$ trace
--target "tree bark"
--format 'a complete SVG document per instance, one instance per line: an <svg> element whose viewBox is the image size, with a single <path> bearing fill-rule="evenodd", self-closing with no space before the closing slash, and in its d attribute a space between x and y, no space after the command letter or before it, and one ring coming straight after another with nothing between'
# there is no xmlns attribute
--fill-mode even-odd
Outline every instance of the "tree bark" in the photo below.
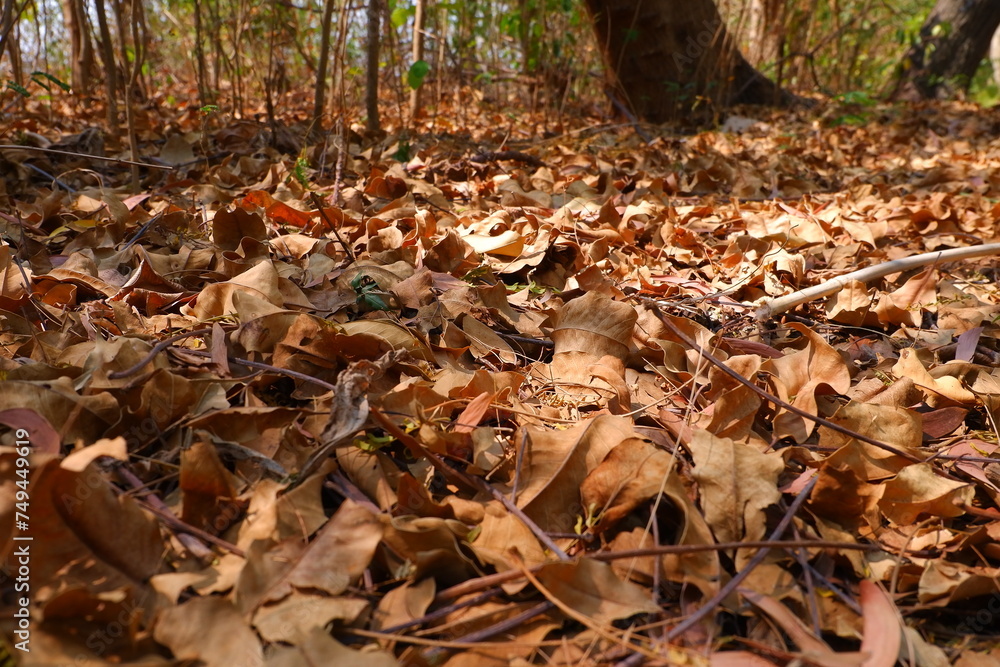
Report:
<svg viewBox="0 0 1000 667"><path fill-rule="evenodd" d="M932 99L947 99L959 92L967 91L979 65L988 52L991 39L1000 24L1000 3L995 0L938 0L921 29L918 41L911 46L904 58L891 97L896 100L913 101Z"/></svg>
<svg viewBox="0 0 1000 667"><path fill-rule="evenodd" d="M81 0L64 0L63 9L64 22L70 41L71 82L74 92L81 95L89 94L91 86L94 61L94 54L86 19L86 9Z"/></svg>
<svg viewBox="0 0 1000 667"><path fill-rule="evenodd" d="M993 35L990 42L989 53L993 74L994 83L1000 88L1000 28Z"/></svg>
<svg viewBox="0 0 1000 667"><path fill-rule="evenodd" d="M325 104L326 82L330 56L332 22L335 0L324 0L324 11L321 24L321 42L320 53L317 65L313 118L315 123L320 126Z"/></svg>
<svg viewBox="0 0 1000 667"><path fill-rule="evenodd" d="M25 85L19 39L9 39L13 36L16 36L19 30L17 23L25 7L23 4L19 9L15 0L4 0L0 17L0 61L2 61L5 51L9 58L12 80L19 85Z"/></svg>
<svg viewBox="0 0 1000 667"><path fill-rule="evenodd" d="M96 0L95 7L99 26L101 55L105 69L105 86L107 98L106 110L109 127L113 132L117 126L118 121L117 96L118 91L117 74L117 64L114 57L114 46L106 14L105 0ZM120 39L124 39L120 32ZM124 67L128 63L122 63Z"/></svg>
<svg viewBox="0 0 1000 667"><path fill-rule="evenodd" d="M424 28L426 9L426 0L416 0L412 46L412 62L415 63L424 59ZM416 119L421 107L422 99L421 86L410 90L410 112L411 118Z"/></svg>
<svg viewBox="0 0 1000 667"><path fill-rule="evenodd" d="M380 122L378 106L378 99L380 35L380 0L369 0L367 12L368 16L367 35L367 57L366 90L367 131L374 134L380 132Z"/></svg>
<svg viewBox="0 0 1000 667"><path fill-rule="evenodd" d="M606 73L638 117L651 122L663 122L700 110L740 104L785 104L794 99L752 67L735 47L712 0L587 0L596 34L604 52Z"/></svg>
<svg viewBox="0 0 1000 667"><path fill-rule="evenodd" d="M746 56L748 61L757 67L765 63L773 63L777 64L782 57L782 47L785 39L786 11L787 0L751 0L749 7L749 18L747 31L749 35L749 45Z"/></svg>
<svg viewBox="0 0 1000 667"><path fill-rule="evenodd" d="M194 52L196 64L196 72L200 103L203 107L214 103L214 95L208 78L206 61L204 49L204 31L202 23L202 13L201 0L194 0L193 11L195 34Z"/></svg>

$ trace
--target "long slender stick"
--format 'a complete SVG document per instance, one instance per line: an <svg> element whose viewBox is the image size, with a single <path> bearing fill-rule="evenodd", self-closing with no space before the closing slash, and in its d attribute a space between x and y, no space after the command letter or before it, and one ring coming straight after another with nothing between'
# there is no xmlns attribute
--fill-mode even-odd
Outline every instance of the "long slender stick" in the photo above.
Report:
<svg viewBox="0 0 1000 667"><path fill-rule="evenodd" d="M775 315L812 300L833 294L845 287L848 282L855 281L865 283L895 273L936 263L994 255L1000 255L1000 243L988 244L930 252L887 262L848 273L794 293L770 300L755 310L754 317L759 322L766 321Z"/></svg>
<svg viewBox="0 0 1000 667"><path fill-rule="evenodd" d="M587 553L581 556L595 560L606 561L667 555L698 553L710 551L725 551L743 548L775 548L786 549L799 548L838 549L860 551L888 551L885 547L872 544L824 541L820 540L788 540L782 541L760 540L756 541L730 542L705 544L662 545L647 548L608 552ZM519 570L506 571L487 575L461 583L441 591L435 596L435 602L440 602L483 590L503 583L523 578ZM929 550L909 550L905 549L900 552L911 556L932 557L937 553ZM540 565L533 570L541 569Z"/></svg>
<svg viewBox="0 0 1000 667"><path fill-rule="evenodd" d="M337 227L324 210L322 200L314 193L310 193L312 203L315 205L324 221L333 232L337 240L340 244L351 263L355 262L356 258L348 243L342 238ZM338 195L334 195L334 200L336 200Z"/></svg>
<svg viewBox="0 0 1000 667"><path fill-rule="evenodd" d="M10 149L34 151L68 156L129 165L134 165L151 168L151 169L174 170L175 167L128 160L59 150L32 146L12 145L2 144L0 149Z"/></svg>

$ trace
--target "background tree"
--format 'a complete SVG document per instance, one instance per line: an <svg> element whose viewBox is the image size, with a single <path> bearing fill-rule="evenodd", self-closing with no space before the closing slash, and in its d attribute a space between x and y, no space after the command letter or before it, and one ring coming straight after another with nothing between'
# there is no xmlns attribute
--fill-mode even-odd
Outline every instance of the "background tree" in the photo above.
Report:
<svg viewBox="0 0 1000 667"><path fill-rule="evenodd" d="M502 0L428 4L425 12L417 12L418 0L385 0L248 3L223 0L147 0L142 40L148 40L148 64L140 74L141 87L184 101L188 91L197 90L199 106L216 103L220 112L247 119L270 109L271 120L297 105L303 85L316 84L311 116L327 126L361 116L401 125L434 121L443 105L457 104L467 118L482 112L476 99L493 106L541 111L543 125L558 123L565 111L609 109L600 63L605 61L616 99L647 120L662 121L742 102L784 102L791 98L781 90L830 95L865 93L871 98L894 89L900 71L899 97L948 96L972 83L973 99L988 104L996 103L998 88L987 76L983 45L1000 12L1000 0L940 0L853 0L585 0ZM0 56L1 76L13 85L37 71L72 81L75 92L107 99L108 126L119 124L133 60L129 0L61 0L57 3L1 0L0 32L16 40ZM422 93L427 113L414 116L405 81ZM419 88L412 85L414 59L423 60ZM382 46L370 69L366 46ZM379 6L378 24L369 16Z"/></svg>
<svg viewBox="0 0 1000 667"><path fill-rule="evenodd" d="M70 47L70 58L71 82L73 90L78 94L85 95L90 92L94 63L94 51L87 19L87 12L85 0L63 0L63 20Z"/></svg>
<svg viewBox="0 0 1000 667"><path fill-rule="evenodd" d="M996 0L938 0L920 31L919 37L904 56L899 78L890 96L898 100L914 100L952 97L958 91L967 91L984 57L988 52L991 39L1000 24L1000 3Z"/></svg>
<svg viewBox="0 0 1000 667"><path fill-rule="evenodd" d="M118 120L117 100L118 102L117 67L114 54L114 44L107 18L105 0L96 0L95 7L100 35L100 52L104 67L106 96L107 100L106 107L109 127L116 127ZM117 11L119 31L122 24L120 13ZM128 53L126 48L123 44L122 49L123 54Z"/></svg>
<svg viewBox="0 0 1000 667"><path fill-rule="evenodd" d="M378 104L379 76L380 22L381 4L380 0L369 0L367 14L368 21L367 38L366 102L367 120L367 130L371 133L377 133L381 126Z"/></svg>
<svg viewBox="0 0 1000 667"><path fill-rule="evenodd" d="M332 21L335 4L333 0L325 0L323 16L321 25L320 46L320 53L317 65L313 112L314 122L320 123L325 105L325 99L328 67L330 60Z"/></svg>
<svg viewBox="0 0 1000 667"><path fill-rule="evenodd" d="M412 62L415 64L424 61L424 35L426 11L426 0L415 0L415 10L412 43ZM411 117L415 117L418 113L422 104L422 86L417 85L411 89L410 98L410 111Z"/></svg>
<svg viewBox="0 0 1000 667"><path fill-rule="evenodd" d="M707 106L727 106L740 103L769 104L789 101L789 97L748 63L735 47L714 3L709 0L587 0L596 34L603 51L608 76L638 117L655 122L665 121Z"/></svg>
<svg viewBox="0 0 1000 667"><path fill-rule="evenodd" d="M749 48L746 52L746 56L749 62L755 66L763 62L772 62L780 64L783 54L783 44L786 35L784 29L788 0L751 0L748 7L747 26Z"/></svg>
<svg viewBox="0 0 1000 667"><path fill-rule="evenodd" d="M0 10L0 58L5 52L10 62L12 78L16 83L21 84L24 79L21 55L18 40L11 37L16 37L17 18L25 8L27 3L19 6L16 0L3 0Z"/></svg>

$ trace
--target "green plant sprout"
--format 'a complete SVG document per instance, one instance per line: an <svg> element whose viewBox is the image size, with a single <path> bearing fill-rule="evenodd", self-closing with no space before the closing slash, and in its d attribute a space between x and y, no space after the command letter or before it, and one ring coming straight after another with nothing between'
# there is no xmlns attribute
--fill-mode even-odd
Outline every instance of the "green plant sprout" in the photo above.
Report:
<svg viewBox="0 0 1000 667"><path fill-rule="evenodd" d="M591 503L587 508L585 515L578 515L575 523L574 530L575 534L582 535L591 531L591 529L599 523L601 514L600 512L595 513L596 507L596 503Z"/></svg>

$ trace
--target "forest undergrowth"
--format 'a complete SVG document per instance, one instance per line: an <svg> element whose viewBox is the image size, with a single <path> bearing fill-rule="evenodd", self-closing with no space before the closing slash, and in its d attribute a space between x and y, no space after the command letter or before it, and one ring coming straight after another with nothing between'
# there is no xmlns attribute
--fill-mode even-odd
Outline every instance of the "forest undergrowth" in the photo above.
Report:
<svg viewBox="0 0 1000 667"><path fill-rule="evenodd" d="M995 242L1000 234L1000 111L956 103L915 106L822 106L808 111L737 110L714 129L638 126L607 118L554 118L477 104L440 107L405 130L370 136L358 125L342 134L311 129L296 109L274 122L154 101L135 111L143 163L134 187L127 163L127 141L101 128L102 109L65 100L7 110L0 144L0 513L4 603L30 615L30 654L16 651L18 616L2 616L9 652L26 664L348 665L852 665L999 665L1000 563L1000 337L997 257L935 262L862 283L762 319L753 316L763 303L854 270L926 253ZM18 536L30 538L30 592L16 588Z"/></svg>

